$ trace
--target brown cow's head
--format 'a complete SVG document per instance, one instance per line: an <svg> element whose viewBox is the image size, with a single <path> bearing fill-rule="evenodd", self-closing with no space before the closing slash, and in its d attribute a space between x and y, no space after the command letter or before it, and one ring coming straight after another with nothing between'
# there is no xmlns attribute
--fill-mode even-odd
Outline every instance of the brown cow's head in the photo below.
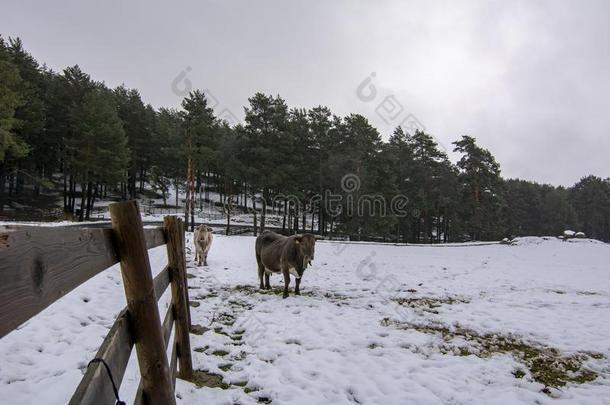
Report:
<svg viewBox="0 0 610 405"><path fill-rule="evenodd" d="M304 234L295 236L295 242L296 246L299 256L303 261L302 265L304 270L314 260L315 248L315 243L316 239L313 234Z"/></svg>

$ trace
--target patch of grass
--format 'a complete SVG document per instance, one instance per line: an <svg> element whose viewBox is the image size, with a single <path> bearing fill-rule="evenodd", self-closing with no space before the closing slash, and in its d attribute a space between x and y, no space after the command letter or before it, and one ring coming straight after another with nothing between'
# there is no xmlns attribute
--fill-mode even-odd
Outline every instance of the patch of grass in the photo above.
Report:
<svg viewBox="0 0 610 405"><path fill-rule="evenodd" d="M223 335L228 337L229 336L228 333L224 332L224 331L222 327L216 327L215 329L214 327L214 332L218 334Z"/></svg>
<svg viewBox="0 0 610 405"><path fill-rule="evenodd" d="M218 366L218 368L225 372L229 370L230 370L233 365L232 363L226 363L228 364L223 364Z"/></svg>
<svg viewBox="0 0 610 405"><path fill-rule="evenodd" d="M226 326L231 326L234 324L235 320L235 316L229 313L221 313L216 319L217 322L222 324Z"/></svg>
<svg viewBox="0 0 610 405"><path fill-rule="evenodd" d="M597 373L584 367L583 363L587 360L593 358L599 359L599 353L595 353L595 357L587 352L583 352L567 355L554 348L527 343L518 337L493 334L480 334L476 331L458 326L448 327L441 324L433 323L424 325L394 321L384 317L381 324L385 326L393 326L402 329L412 329L424 333L440 335L446 343L458 337L469 342L476 351L472 351L464 347L453 349L444 347L443 353L456 353L460 355L468 355L473 354L483 358L490 357L499 353L510 354L527 368L535 381L548 387L559 388L569 383L580 384L592 381L598 377ZM519 377L514 373L516 378L522 378L525 374Z"/></svg>
<svg viewBox="0 0 610 405"><path fill-rule="evenodd" d="M460 356L468 356L473 354L469 349L468 347L462 346L463 347L459 347L458 354Z"/></svg>
<svg viewBox="0 0 610 405"><path fill-rule="evenodd" d="M438 314L437 308L441 307L443 305L452 305L461 303L465 304L470 302L469 298L454 296L449 296L447 297L424 297L402 298L396 298L393 300L400 305L407 306L411 308L421 308L422 310L436 314Z"/></svg>
<svg viewBox="0 0 610 405"><path fill-rule="evenodd" d="M241 341L243 337L242 335L233 335L229 337L234 341Z"/></svg>
<svg viewBox="0 0 610 405"><path fill-rule="evenodd" d="M235 307L242 308L248 310L252 309L253 307L253 305L243 301L231 300L229 300L228 303L230 306Z"/></svg>
<svg viewBox="0 0 610 405"><path fill-rule="evenodd" d="M230 291L239 292L250 295L255 294L272 295L283 296L283 287L273 287L269 290L261 290L258 286L244 285L238 285L234 287L229 289ZM337 293L331 292L324 292L307 290L299 292L301 296L310 297L320 296L325 298L347 300L349 297ZM290 295L294 295L294 290L292 287L290 290Z"/></svg>
<svg viewBox="0 0 610 405"><path fill-rule="evenodd" d="M246 381L239 381L241 382L237 382L230 384L234 386L242 387L242 388L246 386L248 382ZM245 392L245 389L244 390Z"/></svg>
<svg viewBox="0 0 610 405"><path fill-rule="evenodd" d="M230 289L231 290L248 294L252 294L258 291L258 288L256 288L250 285L238 285Z"/></svg>
<svg viewBox="0 0 610 405"><path fill-rule="evenodd" d="M580 295L585 295L589 296L596 295L600 295L599 293L591 291L578 291L577 294Z"/></svg>
<svg viewBox="0 0 610 405"><path fill-rule="evenodd" d="M209 347L209 346L206 345L206 346L195 348L194 351L201 353L203 353L210 348Z"/></svg>
<svg viewBox="0 0 610 405"><path fill-rule="evenodd" d="M582 353L594 359L600 360L605 358L605 355L602 353L586 351Z"/></svg>
<svg viewBox="0 0 610 405"><path fill-rule="evenodd" d="M256 392L260 390L259 389L258 387L244 387L243 389L244 393L248 394L252 392Z"/></svg>
<svg viewBox="0 0 610 405"><path fill-rule="evenodd" d="M216 388L227 389L231 386L223 382L223 377L217 374L211 373L206 371L198 370L193 372L193 376L190 381L195 384L198 388L207 387Z"/></svg>
<svg viewBox="0 0 610 405"><path fill-rule="evenodd" d="M216 350L212 352L212 355L219 356L219 357L223 357L229 354L229 352L224 350Z"/></svg>
<svg viewBox="0 0 610 405"><path fill-rule="evenodd" d="M210 329L206 327L201 325L196 324L192 324L194 325L191 325L190 332L192 334L198 335L202 335L207 331Z"/></svg>
<svg viewBox="0 0 610 405"><path fill-rule="evenodd" d="M519 379L523 378L526 374L525 371L519 368L519 369L514 370L512 374L516 377L515 378Z"/></svg>
<svg viewBox="0 0 610 405"><path fill-rule="evenodd" d="M333 292L325 292L323 295L323 297L328 298L332 300L347 300L351 297L337 293Z"/></svg>
<svg viewBox="0 0 610 405"><path fill-rule="evenodd" d="M212 292L205 294L201 294L197 296L197 299L202 300L209 298L213 298L218 297L218 293L214 292Z"/></svg>

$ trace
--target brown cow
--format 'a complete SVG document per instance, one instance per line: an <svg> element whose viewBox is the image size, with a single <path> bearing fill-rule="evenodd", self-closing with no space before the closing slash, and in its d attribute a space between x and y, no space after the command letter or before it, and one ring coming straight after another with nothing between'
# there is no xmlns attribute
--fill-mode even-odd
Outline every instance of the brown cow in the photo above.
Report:
<svg viewBox="0 0 610 405"><path fill-rule="evenodd" d="M212 230L208 225L201 224L195 229L194 234L195 256L195 260L200 267L203 260L203 265L207 267L207 256L211 246L213 238Z"/></svg>
<svg viewBox="0 0 610 405"><path fill-rule="evenodd" d="M296 278L295 295L300 295L300 286L301 278L305 270L314 258L315 246L316 237L312 234L295 235L286 237L270 231L266 231L257 237L255 247L256 258L258 266L258 272L261 289L271 289L269 279L271 273L281 273L284 277L284 289L283 298L289 297L288 289L290 281L290 273ZM263 284L263 275L265 280Z"/></svg>

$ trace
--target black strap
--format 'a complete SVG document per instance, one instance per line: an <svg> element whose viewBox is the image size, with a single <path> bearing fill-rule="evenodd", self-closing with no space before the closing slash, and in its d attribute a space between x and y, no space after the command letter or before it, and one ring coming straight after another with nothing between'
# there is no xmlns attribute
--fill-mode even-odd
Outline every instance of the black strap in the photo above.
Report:
<svg viewBox="0 0 610 405"><path fill-rule="evenodd" d="M89 362L88 367L93 363L97 362L101 362L104 366L107 372L109 378L111 382L114 393L116 400L116 404L114 405L126 405L125 402L124 402L119 399L118 390L116 386L110 369L106 362L103 359L99 358L95 358Z"/></svg>

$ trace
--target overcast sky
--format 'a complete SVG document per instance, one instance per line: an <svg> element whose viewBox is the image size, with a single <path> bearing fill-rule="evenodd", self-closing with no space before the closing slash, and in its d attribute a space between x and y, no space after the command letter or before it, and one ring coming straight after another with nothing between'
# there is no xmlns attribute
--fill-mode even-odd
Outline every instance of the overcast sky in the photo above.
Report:
<svg viewBox="0 0 610 405"><path fill-rule="evenodd" d="M259 91L283 96L290 106L307 107L326 105L336 114L360 113L368 117L386 140L395 125L419 123L447 148L464 133L475 137L497 157L505 177L515 177L569 186L586 174L610 176L610 1L329 1L200 1L166 2L116 0L86 4L82 1L36 1L21 0L0 6L0 35L18 37L38 60L57 70L77 63L89 74L113 87L122 84L139 89L145 102L158 106L177 107L187 86L209 90L217 113L242 120L247 98Z"/></svg>

